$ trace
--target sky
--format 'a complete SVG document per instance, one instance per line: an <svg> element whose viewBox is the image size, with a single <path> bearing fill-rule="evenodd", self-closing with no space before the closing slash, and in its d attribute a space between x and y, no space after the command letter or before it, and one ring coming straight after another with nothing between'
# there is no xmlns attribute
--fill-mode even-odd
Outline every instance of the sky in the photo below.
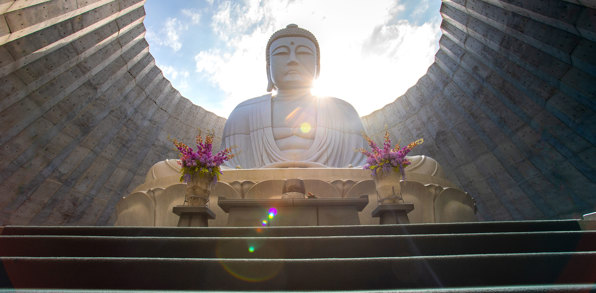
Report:
<svg viewBox="0 0 596 293"><path fill-rule="evenodd" d="M249 0L237 1L215 0L192 1L188 0L147 0L145 5L146 15L144 22L150 50L163 74L183 96L209 111L226 118L236 105L245 100L265 94L267 85L265 58L265 48L270 35L288 24L293 23L312 32L320 43L321 57L321 71L312 92L316 95L336 97L350 102L362 117L394 101L423 76L434 61L440 35L440 0L321 0Z"/></svg>

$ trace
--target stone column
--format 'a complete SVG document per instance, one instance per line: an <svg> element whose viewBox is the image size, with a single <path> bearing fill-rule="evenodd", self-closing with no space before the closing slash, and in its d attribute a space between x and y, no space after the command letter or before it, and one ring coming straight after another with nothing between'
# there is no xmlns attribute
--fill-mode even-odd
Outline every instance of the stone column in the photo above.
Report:
<svg viewBox="0 0 596 293"><path fill-rule="evenodd" d="M180 216L180 218L177 227L208 227L208 219L215 219L215 214L210 209L206 207L186 206L176 206L172 209L174 213Z"/></svg>
<svg viewBox="0 0 596 293"><path fill-rule="evenodd" d="M383 204L378 206L372 213L372 217L380 217L380 225L393 224L410 224L407 214L414 209L414 205L405 203L403 204Z"/></svg>

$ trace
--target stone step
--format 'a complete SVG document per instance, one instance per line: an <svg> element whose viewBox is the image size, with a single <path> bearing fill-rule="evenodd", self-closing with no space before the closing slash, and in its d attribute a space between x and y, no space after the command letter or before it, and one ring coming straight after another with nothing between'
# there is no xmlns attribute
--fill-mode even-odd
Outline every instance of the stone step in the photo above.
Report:
<svg viewBox="0 0 596 293"><path fill-rule="evenodd" d="M596 251L596 231L565 231L541 232L470 233L436 234L390 235L326 236L258 237L159 237L135 236L68 236L46 235L0 235L1 256L62 257L140 257L163 258L242 258L253 259L258 258L279 259L333 258L378 257L475 254L553 252Z"/></svg>
<svg viewBox="0 0 596 293"><path fill-rule="evenodd" d="M550 284L589 284L594 282L595 252L567 252L563 253L531 253L411 257L296 259L212 259L190 258L106 258L84 257L79 258L65 257L44 258L30 257L1 257L3 272L0 287L74 289L82 288L89 289L194 290L381 290L401 288L448 288L494 286L526 286Z"/></svg>
<svg viewBox="0 0 596 293"><path fill-rule="evenodd" d="M541 231L579 231L583 229L596 229L595 221L563 220L550 220L548 221L518 221L496 222L451 223L429 224L350 226L287 227L224 227L188 228L166 227L118 227L78 226L8 226L1 228L0 235L74 235L87 236L91 235L100 236L146 236L197 237L264 237L287 236L326 236L349 235L400 235L425 234L474 233L506 232Z"/></svg>
<svg viewBox="0 0 596 293"><path fill-rule="evenodd" d="M373 290L377 293L395 292L414 293L476 293L480 292L503 293L514 293L518 292L529 293L542 293L546 292L569 293L582 293L594 291L594 284L588 284L559 284L537 285L500 286L465 287L445 288L415 289L408 289L398 290L400 289ZM38 289L20 289L17 293L64 293L65 289L45 289L42 291ZM130 290L120 289L109 290L110 293L155 293L155 290L140 290L132 289ZM98 293L98 290L92 289L80 289L70 290L67 292L86 293ZM14 293L14 289L0 289L0 293ZM218 292L245 292L247 291L229 290L218 290ZM317 290L318 293L338 292L337 291L325 290L326 291ZM358 293L363 291L354 291ZM364 292L369 292L365 290Z"/></svg>
<svg viewBox="0 0 596 293"><path fill-rule="evenodd" d="M371 290L420 289L417 291L448 292L579 292L584 289L593 290L594 272L596 265L596 231L593 221L555 221L500 222L366 226L217 228L72 227L22 227L10 226L0 228L0 288L70 289L151 290L222 290L239 291L262 290Z"/></svg>

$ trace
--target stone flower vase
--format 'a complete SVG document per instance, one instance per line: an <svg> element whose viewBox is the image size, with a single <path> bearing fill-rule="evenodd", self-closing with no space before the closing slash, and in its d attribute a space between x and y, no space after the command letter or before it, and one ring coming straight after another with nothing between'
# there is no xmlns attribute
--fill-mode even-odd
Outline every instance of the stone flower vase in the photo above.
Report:
<svg viewBox="0 0 596 293"><path fill-rule="evenodd" d="M214 185L213 176L193 175L190 182L187 183L185 195L185 205L192 206L206 206L209 200L209 196Z"/></svg>
<svg viewBox="0 0 596 293"><path fill-rule="evenodd" d="M374 177L375 186L378 196L379 200L379 204L391 204L404 203L401 193L403 189L405 182L402 178L402 175L400 171L395 171L392 167L392 169L384 171L382 170L376 173Z"/></svg>

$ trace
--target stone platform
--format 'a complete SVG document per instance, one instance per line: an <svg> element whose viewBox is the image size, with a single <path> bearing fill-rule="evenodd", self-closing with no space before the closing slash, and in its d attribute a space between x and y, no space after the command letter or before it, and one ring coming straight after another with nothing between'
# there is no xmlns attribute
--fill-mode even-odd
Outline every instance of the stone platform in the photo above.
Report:
<svg viewBox="0 0 596 293"><path fill-rule="evenodd" d="M218 206L228 214L228 226L234 227L249 226L315 226L338 225L360 225L358 212L363 210L365 206L369 203L367 195L357 198L307 198L301 199L297 198L289 199L228 199L220 197L218 201ZM267 217L271 209L275 209L276 215L270 219Z"/></svg>
<svg viewBox="0 0 596 293"><path fill-rule="evenodd" d="M381 223L371 215L378 205L375 186L369 171L358 168L263 168L261 169L223 169L223 174L211 193L208 208L214 212L216 218L209 220L209 227L229 226L228 215L217 203L219 197L224 197L228 200L237 199L263 200L280 199L286 179L301 179L304 183L306 194L311 193L319 199L343 199L358 200L363 195L368 195L368 203L358 214L358 222L363 225L375 225ZM410 223L461 222L476 221L474 201L472 197L444 178L442 172L434 160L420 155L407 169L407 181L402 195L405 202L414 205L415 209L408 213ZM158 162L150 169L143 184L134 189L132 193L120 201L117 206L117 226L177 226L179 219L172 211L173 207L184 203L184 192L186 185L179 182L179 167L174 159Z"/></svg>

